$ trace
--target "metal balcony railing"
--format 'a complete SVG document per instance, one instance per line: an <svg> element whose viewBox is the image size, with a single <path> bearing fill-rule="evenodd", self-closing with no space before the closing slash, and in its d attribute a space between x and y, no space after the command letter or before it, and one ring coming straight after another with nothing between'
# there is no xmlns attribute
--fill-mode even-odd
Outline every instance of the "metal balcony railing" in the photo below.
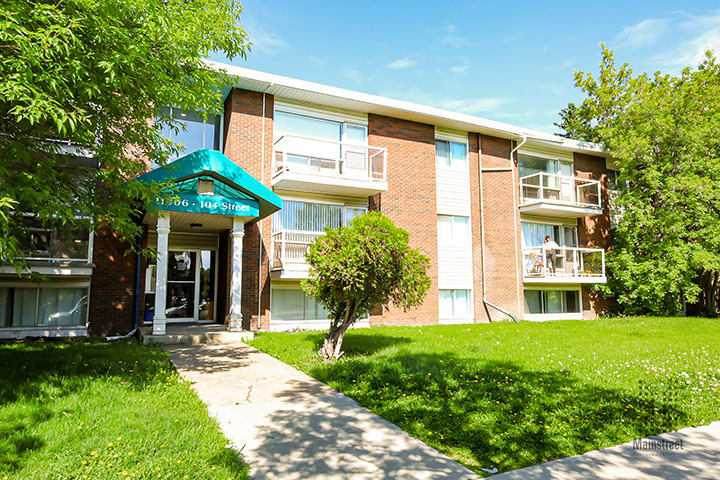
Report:
<svg viewBox="0 0 720 480"><path fill-rule="evenodd" d="M524 248L523 253L524 277L565 277L569 279L594 278L600 279L605 277L605 251L601 249L570 247L560 247L556 252L555 273L551 272L546 249L542 247Z"/></svg>
<svg viewBox="0 0 720 480"><path fill-rule="evenodd" d="M581 207L601 208L601 185L599 181L541 172L520 178L521 190L521 204L540 203L544 202L565 205Z"/></svg>
<svg viewBox="0 0 720 480"><path fill-rule="evenodd" d="M275 142L272 172L274 178L281 175L287 171L315 174L330 177L353 180L360 180L374 182L386 182L386 172L387 150L383 148L356 144L349 142L339 142L289 134L285 134Z"/></svg>
<svg viewBox="0 0 720 480"><path fill-rule="evenodd" d="M318 237L325 235L325 232L309 232L285 230L272 234L272 269L281 269L288 264L305 265L305 255L309 249L310 244Z"/></svg>

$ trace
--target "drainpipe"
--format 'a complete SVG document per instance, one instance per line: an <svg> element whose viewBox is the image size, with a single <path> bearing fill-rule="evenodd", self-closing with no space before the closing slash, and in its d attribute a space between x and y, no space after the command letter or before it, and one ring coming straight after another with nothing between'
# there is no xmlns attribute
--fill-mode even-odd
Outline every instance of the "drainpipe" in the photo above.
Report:
<svg viewBox="0 0 720 480"><path fill-rule="evenodd" d="M138 329L139 324L139 315L140 307L139 303L140 299L140 287L141 289L140 280L141 266L142 256L140 252L142 251L142 234L138 236L137 245L138 254L137 252L136 270L136 282L135 301L134 312L135 322L133 331Z"/></svg>
<svg viewBox="0 0 720 480"><path fill-rule="evenodd" d="M485 242L484 212L482 172L483 172L482 163L482 151L480 143L480 134L478 133L479 154L478 157L478 176L480 203L480 214L481 236L481 257L482 279L482 285L483 303L487 306L491 307L510 317L515 323L520 323L517 317L511 313L491 303L487 300L486 289L486 270L485 253L486 249ZM514 187L513 189L513 196L514 194Z"/></svg>
<svg viewBox="0 0 720 480"><path fill-rule="evenodd" d="M272 87L275 83L270 83L263 92L262 109L261 156L261 175L260 182L264 185L265 140L266 103L266 93L268 89ZM258 319L258 327L259 329L262 307L261 309L262 295L262 232L263 220L259 220L258 227L260 235L260 240L258 262L259 266L258 271L258 311L257 315Z"/></svg>
<svg viewBox="0 0 720 480"><path fill-rule="evenodd" d="M518 191L517 196L515 193L516 186L519 190L519 180L516 181L514 162L514 155L519 149L523 145L527 142L527 136L522 133L522 142L517 145L514 149L511 149L510 158L510 162L513 181L513 213L515 237L515 250L516 272L516 287L517 311L520 312L520 280L521 278L520 255L518 251L518 243L519 237L517 227L519 222L517 217L519 208L517 202L520 192Z"/></svg>

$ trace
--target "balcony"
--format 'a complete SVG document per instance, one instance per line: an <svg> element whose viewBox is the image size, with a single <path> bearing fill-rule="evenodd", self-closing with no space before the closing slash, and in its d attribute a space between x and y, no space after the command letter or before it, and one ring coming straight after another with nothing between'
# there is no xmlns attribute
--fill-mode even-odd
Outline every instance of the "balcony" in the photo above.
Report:
<svg viewBox="0 0 720 480"><path fill-rule="evenodd" d="M271 278L278 278L299 279L308 277L309 267L305 260L305 254L308 252L310 244L317 238L325 234L322 232L307 232L299 231L285 230L272 234L272 241Z"/></svg>
<svg viewBox="0 0 720 480"><path fill-rule="evenodd" d="M287 134L277 140L274 145L271 185L276 188L311 191L320 191L330 193L363 196L370 196L387 190L387 149L345 142L340 142Z"/></svg>
<svg viewBox="0 0 720 480"><path fill-rule="evenodd" d="M598 215L603 213L601 201L601 185L598 181L541 172L520 178L520 188L521 199L520 212L551 216L573 218L579 218L589 215Z"/></svg>
<svg viewBox="0 0 720 480"><path fill-rule="evenodd" d="M524 271L523 278L523 283L571 283L575 284L590 283L606 283L605 266L605 252L601 249L595 249L571 247L562 247L556 250L556 273L551 273L547 264L547 257L544 247L523 248L523 267Z"/></svg>

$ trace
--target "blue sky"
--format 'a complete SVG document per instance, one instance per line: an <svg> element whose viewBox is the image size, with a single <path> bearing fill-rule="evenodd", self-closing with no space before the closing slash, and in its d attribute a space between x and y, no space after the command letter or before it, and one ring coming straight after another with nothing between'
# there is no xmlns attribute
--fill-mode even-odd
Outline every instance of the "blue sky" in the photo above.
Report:
<svg viewBox="0 0 720 480"><path fill-rule="evenodd" d="M558 112L570 102L582 102L582 93L574 87L574 70L597 73L601 41L614 51L618 62L628 62L636 73L644 71L677 74L684 66L696 66L708 46L720 54L720 4L714 2L640 1L567 2L417 1L366 1L362 2L265 0L245 0L242 21L253 45L247 60L236 60L232 63L251 69L450 110L551 133L557 132Z"/></svg>

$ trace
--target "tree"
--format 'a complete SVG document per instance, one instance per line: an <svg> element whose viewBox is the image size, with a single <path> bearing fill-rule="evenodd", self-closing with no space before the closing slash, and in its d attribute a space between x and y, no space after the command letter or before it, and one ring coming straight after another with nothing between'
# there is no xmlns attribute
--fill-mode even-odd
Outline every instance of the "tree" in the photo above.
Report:
<svg viewBox="0 0 720 480"><path fill-rule="evenodd" d="M673 314L680 309L682 296L695 303L702 294L709 314L716 315L717 281L720 259L720 66L710 51L697 69L685 68L677 77L659 74L635 76L627 64L616 68L613 53L602 46L602 60L597 80L590 74L576 71L575 84L588 96L579 107L570 106L562 112L560 126L577 135L578 139L603 142L621 170L620 179L630 183L617 200L624 215L613 235L616 244L608 255L607 264L611 273L609 284L597 286L605 294L615 296L625 313Z"/></svg>
<svg viewBox="0 0 720 480"><path fill-rule="evenodd" d="M308 295L312 296L330 312L331 325L319 353L326 361L340 358L342 342L347 329L355 323L358 317L368 314L378 306L386 307L391 303L404 310L421 305L431 284L426 272L429 266L429 258L408 246L409 236L406 230L395 226L391 220L377 212L371 212L353 219L349 227L326 229L326 235L315 240L306 256L307 261L311 267L309 278L303 281L303 288Z"/></svg>
<svg viewBox="0 0 720 480"><path fill-rule="evenodd" d="M179 124L161 111L161 107L172 106L205 114L219 114L222 88L233 83L228 74L210 69L203 61L213 51L221 51L229 58L246 55L248 44L239 23L241 9L238 0L6 0L0 8L0 179L0 261L10 261L19 273L25 265L24 255L33 248L28 242L28 216L22 212L33 212L32 221L46 225L82 225L93 229L105 224L128 239L140 232L135 217L153 206L153 200L163 192L163 185L148 186L126 181L145 171L152 161L162 166L180 148L159 133L167 126L177 132Z"/></svg>

